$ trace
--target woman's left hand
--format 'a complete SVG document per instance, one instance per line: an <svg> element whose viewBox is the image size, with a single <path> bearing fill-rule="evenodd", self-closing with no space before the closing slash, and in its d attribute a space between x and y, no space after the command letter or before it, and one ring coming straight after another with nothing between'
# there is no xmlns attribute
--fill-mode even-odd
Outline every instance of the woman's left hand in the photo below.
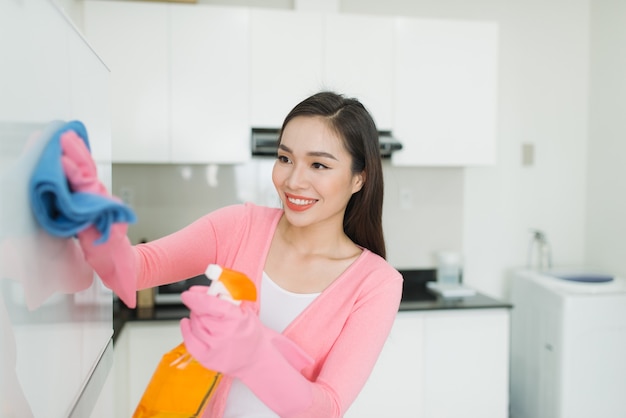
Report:
<svg viewBox="0 0 626 418"><path fill-rule="evenodd" d="M215 296L207 294L208 287L194 286L182 294L182 301L191 311L190 318L184 318L181 322L181 330L187 350L205 367L235 376L240 375L255 362L263 360L264 348L280 352L295 369L300 370L312 363L310 357L288 338L264 326L256 314L244 306L239 306Z"/></svg>
<svg viewBox="0 0 626 418"><path fill-rule="evenodd" d="M262 338L262 326L256 316L249 310L212 295L207 294L208 287L195 286L188 291L182 293L182 301L191 311L190 318L184 318L181 322L182 335L187 349L193 357L206 367L226 374L237 375L254 359L255 347L259 346Z"/></svg>

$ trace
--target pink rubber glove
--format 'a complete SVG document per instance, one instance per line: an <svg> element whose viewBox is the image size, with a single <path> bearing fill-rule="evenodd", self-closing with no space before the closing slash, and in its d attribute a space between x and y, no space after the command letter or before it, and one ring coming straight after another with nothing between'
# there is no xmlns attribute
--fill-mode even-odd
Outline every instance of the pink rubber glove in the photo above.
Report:
<svg viewBox="0 0 626 418"><path fill-rule="evenodd" d="M134 255L131 244L126 235L127 231L127 224L121 223L114 223L111 228L108 240L104 243L94 244L101 236L100 232L92 225L77 234L86 260L96 272L106 286L119 296L128 307L132 308L136 307L136 268ZM70 130L61 135L61 145L63 153L61 160L62 166L72 191L90 193L111 197L103 184L98 180L96 166L87 147L84 142L75 132Z"/></svg>
<svg viewBox="0 0 626 418"><path fill-rule="evenodd" d="M97 194L105 196L110 196L103 184L98 180L96 165L84 141L74 131L70 130L61 134L61 146L63 154L61 158L62 167L73 192L85 192Z"/></svg>
<svg viewBox="0 0 626 418"><path fill-rule="evenodd" d="M312 359L299 347L285 336L264 326L256 315L249 309L207 294L208 286L195 286L182 294L183 303L191 310L190 318L184 318L181 322L181 329L185 345L190 354L205 367L238 378L249 388L270 408L282 417L288 417L303 411L311 405L313 398L311 384L299 371L312 364Z"/></svg>

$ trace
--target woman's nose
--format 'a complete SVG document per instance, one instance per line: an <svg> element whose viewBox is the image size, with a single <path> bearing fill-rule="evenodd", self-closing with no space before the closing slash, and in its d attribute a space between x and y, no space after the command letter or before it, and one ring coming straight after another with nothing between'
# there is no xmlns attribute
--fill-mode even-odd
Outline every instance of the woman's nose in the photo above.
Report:
<svg viewBox="0 0 626 418"><path fill-rule="evenodd" d="M306 172L304 167L300 165L295 164L289 172L286 181L287 185L292 189L301 188L306 184L307 180Z"/></svg>

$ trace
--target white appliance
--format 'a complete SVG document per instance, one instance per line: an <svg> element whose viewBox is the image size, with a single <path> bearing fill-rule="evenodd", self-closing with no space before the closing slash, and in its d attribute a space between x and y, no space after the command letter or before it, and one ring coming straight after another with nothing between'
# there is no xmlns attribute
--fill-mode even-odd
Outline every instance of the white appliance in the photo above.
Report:
<svg viewBox="0 0 626 418"><path fill-rule="evenodd" d="M619 277L607 282L577 282L555 277L550 274L525 270L514 273L511 291L513 305L511 331L511 418L586 418L590 417L617 418L626 418L626 279ZM581 277L572 273L571 277Z"/></svg>
<svg viewBox="0 0 626 418"><path fill-rule="evenodd" d="M81 120L86 126L101 180L110 187L111 175L111 138L108 81L110 72L53 0L2 0L0 4L0 152L0 417L92 418L113 416L113 391L110 377L113 361L112 336L112 293L97 281L73 239L55 238L42 231L34 221L27 194L29 179L48 137L44 134L61 121Z"/></svg>

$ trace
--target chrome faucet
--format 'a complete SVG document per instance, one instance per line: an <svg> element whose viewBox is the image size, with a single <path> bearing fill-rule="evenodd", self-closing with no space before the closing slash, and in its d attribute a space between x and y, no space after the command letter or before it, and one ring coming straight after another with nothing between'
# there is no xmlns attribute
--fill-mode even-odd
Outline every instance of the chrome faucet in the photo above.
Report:
<svg viewBox="0 0 626 418"><path fill-rule="evenodd" d="M546 270L550 269L552 266L552 259L551 248L546 235L542 230L531 229L530 232L532 235L529 245L528 250L527 266L529 269ZM536 251L532 251L536 243L537 245ZM537 258L535 261L533 255L536 254Z"/></svg>

